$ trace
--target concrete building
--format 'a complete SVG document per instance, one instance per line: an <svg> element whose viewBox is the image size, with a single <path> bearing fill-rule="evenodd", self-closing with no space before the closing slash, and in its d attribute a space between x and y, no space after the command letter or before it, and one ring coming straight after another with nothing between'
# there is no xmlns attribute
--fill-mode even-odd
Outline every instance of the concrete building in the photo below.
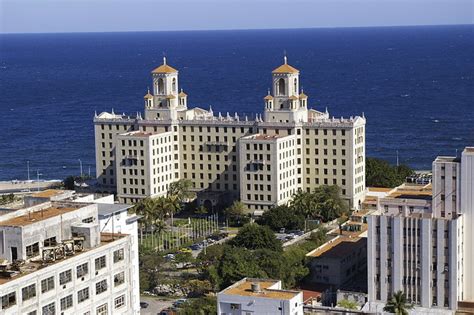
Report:
<svg viewBox="0 0 474 315"><path fill-rule="evenodd" d="M289 199L298 189L309 190L324 184L340 186L344 197L352 207L358 208L365 195L365 118L358 116L347 118L331 118L328 113L309 108L308 98L299 87L299 71L288 64L285 57L285 63L272 71L272 89L264 99L264 113L251 120L243 115L214 113L212 109L188 108L188 96L178 89L178 71L164 61L162 65L152 71L153 87L144 97L144 115L138 113L134 116L104 112L94 117L97 179L104 189L116 193L121 202L132 203L144 197L165 195L170 183L182 179L191 180L201 202L209 201L214 206L221 194L231 194L231 199L242 199L251 210L263 210Z"/></svg>
<svg viewBox="0 0 474 315"><path fill-rule="evenodd" d="M105 232L100 226L98 204L67 201L48 201L0 216L0 259L4 259L0 265L0 291L2 314L103 314L139 314L139 299L133 264L138 263L133 259L132 252L135 245L130 234Z"/></svg>
<svg viewBox="0 0 474 315"><path fill-rule="evenodd" d="M472 233L473 195L473 173L474 149L466 147L460 159L455 157L438 157L433 163L433 183L428 185L404 185L388 191L378 191L375 200L378 210L369 217L368 254L368 283L369 303L385 303L395 291L402 290L409 300L421 309L442 310L453 312L458 309L458 303L464 301L473 301L473 292L472 251L474 240Z"/></svg>
<svg viewBox="0 0 474 315"><path fill-rule="evenodd" d="M339 228L328 233L332 238L327 242L307 254L309 260L310 278L309 283L320 288L328 289L335 292L338 289L342 289L360 292L366 292L367 272L367 224L363 222L365 217L360 215L354 215L354 222L352 219L346 222Z"/></svg>
<svg viewBox="0 0 474 315"><path fill-rule="evenodd" d="M285 315L303 315L303 293L299 291L283 290L281 287L281 281L277 280L244 278L223 290L217 294L217 315L247 315L251 314L268 315L278 314Z"/></svg>

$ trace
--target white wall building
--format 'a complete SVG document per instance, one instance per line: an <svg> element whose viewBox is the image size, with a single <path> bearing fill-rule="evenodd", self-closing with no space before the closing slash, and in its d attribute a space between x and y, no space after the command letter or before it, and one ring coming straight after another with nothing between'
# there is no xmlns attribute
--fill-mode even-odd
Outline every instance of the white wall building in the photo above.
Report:
<svg viewBox="0 0 474 315"><path fill-rule="evenodd" d="M377 199L378 210L369 217L368 252L368 283L369 303L385 303L395 291L401 290L406 294L408 299L418 307L431 310L440 309L453 312L458 309L458 303L462 301L473 301L473 282L472 253L474 248L473 225L473 179L474 149L466 148L462 154L461 159L453 157L438 157L433 163L433 175L432 192L429 191L430 186L403 185L396 189L390 191L384 196Z"/></svg>
<svg viewBox="0 0 474 315"><path fill-rule="evenodd" d="M97 204L68 201L54 201L40 204L0 216L0 259L2 259L0 275L1 314L26 314L30 315L43 314L139 314L139 305L133 264L137 263L133 258L132 253L134 246L131 235L120 233L109 233L100 230Z"/></svg>
<svg viewBox="0 0 474 315"><path fill-rule="evenodd" d="M243 199L252 210L266 210L269 205L282 202L280 196L299 189L310 190L324 184L341 186L342 195L353 207L358 208L365 195L365 118L359 116L347 118L331 118L328 113L308 108L308 98L299 87L299 71L288 64L285 57L285 63L272 71L272 90L264 99L264 115L257 115L253 121L246 116L216 113L198 107L187 109L187 96L182 90L178 94L178 71L166 63L153 70L153 95L150 91L144 96L145 110L144 116L139 112L135 117L104 112L94 117L97 179L103 188L117 193L121 202L131 203L148 196L159 196L165 194L169 183L181 179L190 179L199 198L209 195L232 193L234 199ZM284 188L282 192L257 193L258 200L253 193L247 203L248 188L241 186L245 161L241 161L240 142L250 141L248 135L254 139L272 137L291 140L293 144L290 149L294 163L287 168L291 174L291 185ZM278 176L272 176L269 184L259 178L268 170L264 168L253 171L258 177L258 182L245 182L244 185L264 185L274 190L281 185L277 182ZM261 156L262 152L249 149L244 156L248 154Z"/></svg>
<svg viewBox="0 0 474 315"><path fill-rule="evenodd" d="M278 314L285 315L303 315L303 293L299 291L282 290L281 285L281 281L277 280L244 278L218 293L217 296L217 315L250 315L248 314L270 315Z"/></svg>

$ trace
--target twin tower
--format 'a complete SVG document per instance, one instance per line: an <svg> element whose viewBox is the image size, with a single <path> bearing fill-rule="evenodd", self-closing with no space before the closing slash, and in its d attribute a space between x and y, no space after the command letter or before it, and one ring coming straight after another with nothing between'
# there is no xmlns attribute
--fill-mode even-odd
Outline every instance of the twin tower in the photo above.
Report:
<svg viewBox="0 0 474 315"><path fill-rule="evenodd" d="M308 122L308 115L307 102L308 98L299 87L299 70L293 67L287 63L287 58L285 55L283 64L272 71L272 93L268 90L268 95L264 97L265 104L263 120L266 122ZM187 94L181 89L178 93L178 71L166 63L166 58L163 58L163 64L152 71L153 85L153 95L149 90L145 97L145 111L147 119L178 119L181 117L187 117L184 113L188 110L187 105Z"/></svg>

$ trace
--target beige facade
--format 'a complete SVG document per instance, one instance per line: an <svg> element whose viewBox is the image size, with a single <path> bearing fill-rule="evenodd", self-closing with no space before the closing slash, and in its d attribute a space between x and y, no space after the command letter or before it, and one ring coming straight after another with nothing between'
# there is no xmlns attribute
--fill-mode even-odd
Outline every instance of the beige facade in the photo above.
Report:
<svg viewBox="0 0 474 315"><path fill-rule="evenodd" d="M116 191L121 201L129 203L148 196L158 196L164 194L169 183L181 179L190 179L199 195L214 194L231 194L233 199L242 199L252 210L263 209L287 202L298 189L309 190L324 184L341 186L343 196L353 207L358 208L365 194L365 118L359 116L347 118L330 118L329 113L308 109L308 98L299 88L299 71L287 64L286 59L284 64L272 72L273 89L264 99L264 113L255 115L254 119L234 113L214 113L212 109L187 108L187 96L182 90L178 94L178 71L165 63L152 71L154 95L149 92L144 97L145 113L143 117L139 112L134 117L105 112L95 116L96 161L97 177L104 190ZM265 162L265 168L253 170L249 180L246 165L252 161ZM277 164L282 153L286 156L282 165ZM279 143L292 143L283 149ZM267 155L274 155L275 159L266 160ZM157 142L157 138L166 139L163 143ZM255 151L253 143L258 144ZM251 144L248 150L246 144Z"/></svg>

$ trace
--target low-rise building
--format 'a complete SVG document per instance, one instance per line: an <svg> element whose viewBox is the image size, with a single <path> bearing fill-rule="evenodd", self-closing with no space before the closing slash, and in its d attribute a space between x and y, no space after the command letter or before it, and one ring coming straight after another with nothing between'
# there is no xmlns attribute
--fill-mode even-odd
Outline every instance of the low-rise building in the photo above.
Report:
<svg viewBox="0 0 474 315"><path fill-rule="evenodd" d="M336 229L327 233L334 237L324 244L305 255L310 259L310 278L311 284L334 291L338 289L344 289L354 291L366 291L367 249L367 241L366 237L367 225L364 221L364 215L354 215L355 221L349 221L343 224L340 229Z"/></svg>
<svg viewBox="0 0 474 315"><path fill-rule="evenodd" d="M303 293L299 291L283 290L280 280L262 279L245 278L228 287L217 294L217 315L247 315L251 314L268 315L280 314L283 315L303 315Z"/></svg>
<svg viewBox="0 0 474 315"><path fill-rule="evenodd" d="M136 244L132 241L133 235L115 232L106 232L100 227L98 204L67 201L49 201L0 216L0 260L0 282L1 314L51 315L56 314L139 314L139 299L133 264L137 263L134 259L132 253Z"/></svg>

